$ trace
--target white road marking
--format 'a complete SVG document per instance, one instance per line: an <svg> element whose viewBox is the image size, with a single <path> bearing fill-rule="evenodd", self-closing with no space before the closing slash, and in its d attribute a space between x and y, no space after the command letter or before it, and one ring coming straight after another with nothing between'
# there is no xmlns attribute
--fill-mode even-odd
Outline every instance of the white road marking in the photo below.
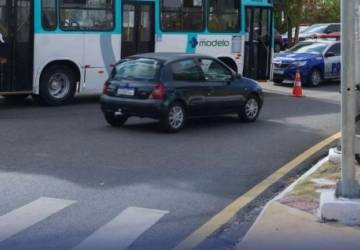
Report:
<svg viewBox="0 0 360 250"><path fill-rule="evenodd" d="M102 227L92 234L76 247L72 250L123 250L127 248L143 233L159 221L162 217L168 213L168 211L157 210L134 207L129 207L107 224Z"/></svg>
<svg viewBox="0 0 360 250"><path fill-rule="evenodd" d="M22 207L16 209L0 217L0 242L5 240L14 235L24 230L45 219L69 206L75 203L75 201L66 200L50 198L42 197Z"/></svg>

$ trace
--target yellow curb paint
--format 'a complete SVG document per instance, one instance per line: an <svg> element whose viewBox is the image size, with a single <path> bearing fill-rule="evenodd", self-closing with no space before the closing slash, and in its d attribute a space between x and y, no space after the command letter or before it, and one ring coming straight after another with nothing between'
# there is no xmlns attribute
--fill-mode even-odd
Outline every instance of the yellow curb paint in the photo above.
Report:
<svg viewBox="0 0 360 250"><path fill-rule="evenodd" d="M244 194L238 198L226 207L202 226L191 234L187 238L174 248L174 250L188 250L193 249L196 247L208 237L222 226L227 223L243 208L274 184L309 158L314 155L327 146L331 144L342 137L340 132L333 135L310 148L304 152L288 163L283 166L261 182Z"/></svg>

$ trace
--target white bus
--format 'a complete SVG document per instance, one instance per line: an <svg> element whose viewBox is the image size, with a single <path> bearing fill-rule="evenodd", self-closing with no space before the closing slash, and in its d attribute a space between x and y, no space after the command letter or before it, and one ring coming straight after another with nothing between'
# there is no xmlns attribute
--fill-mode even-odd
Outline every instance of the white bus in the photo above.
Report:
<svg viewBox="0 0 360 250"><path fill-rule="evenodd" d="M270 74L273 38L272 0L148 0L144 1L128 0L0 0L0 95L17 98L32 95L41 102L48 105L61 105L71 101L76 93L85 91L99 93L114 63L122 58L135 54L149 52L180 52L208 54L219 58L240 73L253 78L268 79Z"/></svg>

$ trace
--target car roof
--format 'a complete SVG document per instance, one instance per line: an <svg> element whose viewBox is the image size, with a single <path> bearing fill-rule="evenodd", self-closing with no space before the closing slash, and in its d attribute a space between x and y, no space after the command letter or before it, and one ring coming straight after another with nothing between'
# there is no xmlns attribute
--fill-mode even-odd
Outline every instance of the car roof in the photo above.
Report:
<svg viewBox="0 0 360 250"><path fill-rule="evenodd" d="M330 25L340 25L340 23L316 23L309 26L309 27L313 26L317 26Z"/></svg>
<svg viewBox="0 0 360 250"><path fill-rule="evenodd" d="M160 52L156 53L147 53L139 54L129 57L132 58L146 58L153 59L161 61L165 63L179 60L183 59L194 58L202 57L211 58L210 56L198 54L181 53L171 52Z"/></svg>

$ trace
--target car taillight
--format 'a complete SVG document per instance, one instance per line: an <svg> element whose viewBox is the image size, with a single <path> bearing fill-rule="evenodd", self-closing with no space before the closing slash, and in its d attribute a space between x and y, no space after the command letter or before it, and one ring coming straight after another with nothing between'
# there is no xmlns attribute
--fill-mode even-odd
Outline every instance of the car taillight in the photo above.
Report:
<svg viewBox="0 0 360 250"><path fill-rule="evenodd" d="M160 100L164 98L165 94L165 90L164 85L160 82L158 83L156 83L152 92L150 95L150 99Z"/></svg>
<svg viewBox="0 0 360 250"><path fill-rule="evenodd" d="M103 86L103 91L101 92L105 95L108 95L109 93L108 89L109 83L107 82L105 82Z"/></svg>

